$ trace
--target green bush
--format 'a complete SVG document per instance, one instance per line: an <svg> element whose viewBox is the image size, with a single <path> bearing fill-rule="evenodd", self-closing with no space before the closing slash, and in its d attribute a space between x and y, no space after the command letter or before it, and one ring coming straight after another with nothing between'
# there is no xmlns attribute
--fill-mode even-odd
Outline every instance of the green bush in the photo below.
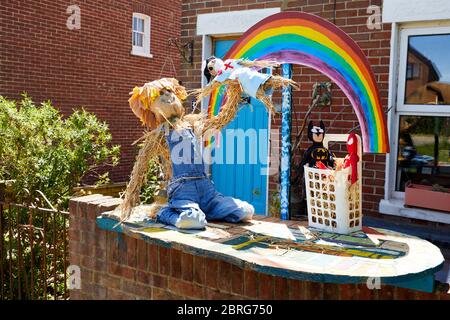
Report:
<svg viewBox="0 0 450 320"><path fill-rule="evenodd" d="M29 196L25 190L29 190L34 198L38 189L43 192L52 204L60 208L67 208L72 188L80 184L84 177L92 176L100 183L108 182L108 173L102 173L105 167L117 165L119 159L120 147L111 144L112 137L107 124L99 121L95 115L82 109L74 111L70 116L64 119L60 112L48 102L43 103L39 106L35 105L30 98L24 95L23 99L18 103L0 96L0 180L14 180L13 189L14 201L25 201Z"/></svg>
<svg viewBox="0 0 450 320"><path fill-rule="evenodd" d="M150 160L149 164L146 182L142 187L140 192L140 196L141 204L150 204L155 201L155 197L161 187L160 182L160 177L162 174L162 170L158 163Z"/></svg>

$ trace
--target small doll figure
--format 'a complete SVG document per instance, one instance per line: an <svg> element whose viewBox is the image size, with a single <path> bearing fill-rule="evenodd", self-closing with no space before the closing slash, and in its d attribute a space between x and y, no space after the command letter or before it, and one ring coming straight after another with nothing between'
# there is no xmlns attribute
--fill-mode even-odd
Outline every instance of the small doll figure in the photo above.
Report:
<svg viewBox="0 0 450 320"><path fill-rule="evenodd" d="M320 126L314 126L312 121L310 121L308 127L308 137L313 143L304 153L302 158L301 167L307 164L310 167L314 167L323 168L323 165L329 168L333 168L335 163L332 153L328 149L323 146L323 141L325 134L325 127L323 121L320 121Z"/></svg>
<svg viewBox="0 0 450 320"><path fill-rule="evenodd" d="M351 166L351 184L353 185L358 179L357 165L360 159L359 160L358 151L358 141L357 137L355 133L351 133L348 138L347 141L347 146L348 156L347 154L344 160L344 168Z"/></svg>
<svg viewBox="0 0 450 320"><path fill-rule="evenodd" d="M197 90L197 100L199 101L203 98L209 95L216 89L223 85L227 85L226 94L226 100L225 104L221 106L221 109L230 110L230 115L235 115L238 110L238 106L242 101L242 95L244 94L250 97L260 100L266 107L268 111L274 113L275 109L271 101L271 95L274 89L290 85L298 89L297 84L293 81L280 76L275 76L268 74L258 72L259 69L278 66L278 62L263 60L253 61L241 59L228 59L224 61L218 58L212 56L203 62L203 73L209 84L204 88Z"/></svg>
<svg viewBox="0 0 450 320"><path fill-rule="evenodd" d="M139 116L145 125L151 130L144 134L144 142L133 168L130 181L125 192L124 200L120 207L122 223L130 216L133 208L139 204L139 197L141 188L144 183L150 160L158 161L162 164L165 178L169 180L167 188L168 204L155 203L148 214L162 223L185 229L203 229L208 220L223 220L229 222L236 222L250 220L255 212L252 205L244 201L230 197L224 196L217 191L205 172L201 145L202 137L207 127L219 130L231 121L229 115L223 110L216 116L209 119L203 114L191 114L185 115L181 102L182 98L187 96L184 88L174 79L161 79L149 83L140 88L135 88L130 99L130 105L134 113Z"/></svg>

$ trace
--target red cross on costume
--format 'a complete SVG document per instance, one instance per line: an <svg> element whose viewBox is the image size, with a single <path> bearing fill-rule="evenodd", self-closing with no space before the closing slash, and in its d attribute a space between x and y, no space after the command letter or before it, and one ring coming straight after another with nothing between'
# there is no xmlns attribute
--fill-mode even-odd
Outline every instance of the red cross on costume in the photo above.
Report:
<svg viewBox="0 0 450 320"><path fill-rule="evenodd" d="M224 65L225 67L225 71L230 68L230 69L234 69L234 68L231 64L231 62L228 63Z"/></svg>

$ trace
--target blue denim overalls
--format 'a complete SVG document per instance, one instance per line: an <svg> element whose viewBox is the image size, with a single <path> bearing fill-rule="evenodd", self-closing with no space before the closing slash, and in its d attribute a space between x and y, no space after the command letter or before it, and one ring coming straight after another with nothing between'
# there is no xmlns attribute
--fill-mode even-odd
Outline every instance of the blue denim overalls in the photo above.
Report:
<svg viewBox="0 0 450 320"><path fill-rule="evenodd" d="M206 219L211 220L223 220L229 222L237 222L250 219L254 213L254 209L252 205L244 201L230 197L226 197L216 191L214 185L206 175L200 145L192 130L193 129L180 129L176 131L172 129L166 137L171 154L172 168L172 178L167 188L168 200L168 205L160 210L157 218L159 222L176 226L177 228L190 229L203 229L207 223Z"/></svg>

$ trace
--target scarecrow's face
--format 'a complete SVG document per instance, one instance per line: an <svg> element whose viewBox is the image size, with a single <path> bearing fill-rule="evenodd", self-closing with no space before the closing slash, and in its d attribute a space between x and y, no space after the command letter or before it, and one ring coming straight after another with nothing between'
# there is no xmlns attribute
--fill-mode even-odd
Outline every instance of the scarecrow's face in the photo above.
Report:
<svg viewBox="0 0 450 320"><path fill-rule="evenodd" d="M172 118L178 118L182 116L184 112L181 101L171 90L167 89L162 89L159 96L157 97L152 105L152 109L156 116L159 123L161 123L171 119Z"/></svg>
<svg viewBox="0 0 450 320"><path fill-rule="evenodd" d="M311 130L312 134L312 138L314 142L321 143L323 141L324 137L324 130L320 127L314 126Z"/></svg>

